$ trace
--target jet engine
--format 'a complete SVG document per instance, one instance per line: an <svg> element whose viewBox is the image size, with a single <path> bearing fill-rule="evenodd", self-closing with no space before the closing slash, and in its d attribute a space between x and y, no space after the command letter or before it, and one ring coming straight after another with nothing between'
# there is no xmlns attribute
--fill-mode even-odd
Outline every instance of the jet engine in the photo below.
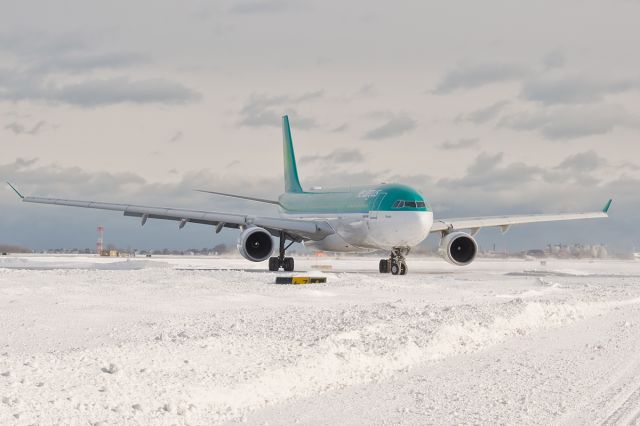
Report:
<svg viewBox="0 0 640 426"><path fill-rule="evenodd" d="M249 227L242 232L239 237L237 243L237 247L241 255L248 260L255 262L260 262L269 258L272 254L274 250L274 243L270 233L264 229L259 227Z"/></svg>
<svg viewBox="0 0 640 426"><path fill-rule="evenodd" d="M450 263L459 266L464 266L470 264L475 259L478 249L475 239L470 235L464 232L453 232L443 237L440 245L440 249L444 258Z"/></svg>

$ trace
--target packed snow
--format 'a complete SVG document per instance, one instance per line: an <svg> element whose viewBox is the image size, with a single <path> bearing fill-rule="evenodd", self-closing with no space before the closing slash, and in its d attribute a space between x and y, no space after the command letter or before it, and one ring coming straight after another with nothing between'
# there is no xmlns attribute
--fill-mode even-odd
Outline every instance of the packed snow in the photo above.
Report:
<svg viewBox="0 0 640 426"><path fill-rule="evenodd" d="M265 266L234 258L158 258L116 259L91 256L13 256L0 257L0 424L260 424L550 424L640 424L640 261L481 260L461 269L437 259L408 258L410 275L396 276L377 274L377 258L296 258L297 275L327 276L327 284L274 285L278 273L264 272Z"/></svg>

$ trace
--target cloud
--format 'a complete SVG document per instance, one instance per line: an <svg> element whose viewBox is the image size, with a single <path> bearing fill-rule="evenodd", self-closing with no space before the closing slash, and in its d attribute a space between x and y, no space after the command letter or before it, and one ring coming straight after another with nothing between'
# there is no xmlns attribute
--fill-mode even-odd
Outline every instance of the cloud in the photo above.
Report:
<svg viewBox="0 0 640 426"><path fill-rule="evenodd" d="M638 117L632 116L621 107L613 105L578 105L576 106L568 106L552 107L532 112L525 112L505 117L499 121L499 126L522 131L536 131L549 140L569 140L589 136L607 134L617 127L637 127L640 123Z"/></svg>
<svg viewBox="0 0 640 426"><path fill-rule="evenodd" d="M55 72L82 73L98 69L109 69L126 68L146 64L150 62L149 58L143 55L129 52L103 53L83 52L70 52L65 54L39 58L39 61L31 67L31 71L46 72Z"/></svg>
<svg viewBox="0 0 640 426"><path fill-rule="evenodd" d="M485 191L491 191L510 190L521 185L526 184L542 174L542 169L536 166L530 166L521 162L517 162L504 165L503 157L503 153L492 154L482 153L477 156L475 160L467 169L466 175L461 178L444 178L439 180L437 185L451 190L459 190L465 188L481 188Z"/></svg>
<svg viewBox="0 0 640 426"><path fill-rule="evenodd" d="M340 125L336 127L335 127L331 130L332 132L337 133L343 132L349 129L349 125L348 123L344 123Z"/></svg>
<svg viewBox="0 0 640 426"><path fill-rule="evenodd" d="M182 131L178 131L170 138L169 142L171 143L175 143L183 139L183 133Z"/></svg>
<svg viewBox="0 0 640 426"><path fill-rule="evenodd" d="M511 102L503 100L492 104L484 108L479 109L465 115L459 115L456 119L457 122L466 121L472 122L476 124L482 124L492 120L498 116L498 114Z"/></svg>
<svg viewBox="0 0 640 426"><path fill-rule="evenodd" d="M624 92L638 87L637 82L630 80L607 81L602 79L593 79L577 75L566 75L568 76L533 78L525 81L523 85L520 97L526 100L538 102L549 105L554 104L577 104L590 103L602 100L606 95Z"/></svg>
<svg viewBox="0 0 640 426"><path fill-rule="evenodd" d="M287 97L288 102L296 103L300 103L308 101L315 100L322 98L325 95L324 90L315 90L317 91L307 92L302 94L302 95Z"/></svg>
<svg viewBox="0 0 640 426"><path fill-rule="evenodd" d="M550 169L546 170L543 177L546 182L564 184L570 182L574 182L581 185L594 186L598 184L601 180L598 176L599 172L608 166L607 160L600 156L595 151L591 150L574 154L567 157L556 166Z"/></svg>
<svg viewBox="0 0 640 426"><path fill-rule="evenodd" d="M5 68L0 68L0 100L13 101L34 101L55 104L66 104L83 107L93 107L123 103L149 103L182 104L200 99L201 95L179 83L159 78L134 79L124 76L99 79L91 77L81 80L77 75L89 75L95 71L132 68L149 62L149 58L144 55L128 51L105 52L87 45L84 36L80 35L75 38L67 36L51 36L47 34L28 33L18 36L0 36L0 50L7 53L8 60ZM73 81L73 83L62 83L62 81Z"/></svg>
<svg viewBox="0 0 640 426"><path fill-rule="evenodd" d="M355 98L362 98L375 97L378 93L376 86L372 83L369 83L364 85L353 94L354 99Z"/></svg>
<svg viewBox="0 0 640 426"><path fill-rule="evenodd" d="M625 168L632 171L640 171L640 166L639 166L636 164L629 162L624 162L614 167L621 168Z"/></svg>
<svg viewBox="0 0 640 426"><path fill-rule="evenodd" d="M439 145L439 148L445 150L457 150L469 148L474 147L478 145L479 140L475 138L472 139L468 138L464 138L456 141L446 141Z"/></svg>
<svg viewBox="0 0 640 426"><path fill-rule="evenodd" d="M544 56L542 61L545 68L550 69L556 68L560 68L564 66L566 61L566 57L565 52L559 49L551 51Z"/></svg>
<svg viewBox="0 0 640 426"><path fill-rule="evenodd" d="M7 124L4 128L13 132L14 134L19 135L25 134L32 135L36 135L41 132L41 130L46 126L46 122L41 120L34 125L30 128L28 128L24 125L18 122L14 122Z"/></svg>
<svg viewBox="0 0 640 426"><path fill-rule="evenodd" d="M354 149L338 149L328 154L324 155L304 156L299 159L299 164L319 163L323 165L347 164L352 163L358 163L365 160L364 156L360 150Z"/></svg>
<svg viewBox="0 0 640 426"><path fill-rule="evenodd" d="M258 1L244 1L238 2L232 6L229 10L233 13L246 15L267 14L281 12L286 10L292 6L289 2L278 0L260 0Z"/></svg>
<svg viewBox="0 0 640 426"><path fill-rule="evenodd" d="M29 167L34 164L38 162L38 158L33 158L27 159L19 157L11 164L3 166L8 168L8 170L18 170Z"/></svg>
<svg viewBox="0 0 640 426"><path fill-rule="evenodd" d="M457 68L446 73L441 80L433 92L437 94L445 94L462 89L471 89L480 87L489 84L517 80L522 78L528 74L529 70L524 66L514 63L508 63L496 62L494 63L488 63L470 64L462 65Z"/></svg>
<svg viewBox="0 0 640 426"><path fill-rule="evenodd" d="M577 153L566 158L554 169L576 172L591 172L606 165L608 160L598 155L595 151L591 150L581 153Z"/></svg>
<svg viewBox="0 0 640 426"><path fill-rule="evenodd" d="M314 119L300 115L295 107L304 103L317 100L324 96L324 90L318 90L311 92L307 92L300 95L279 95L275 96L263 94L252 94L240 111L240 117L239 125L249 127L265 127L263 126L278 127L281 125L281 117L287 113L291 121L291 125L297 128L306 129L312 128L318 126Z"/></svg>
<svg viewBox="0 0 640 426"><path fill-rule="evenodd" d="M399 114L397 115L393 115L383 124L365 133L364 138L367 139L377 140L390 138L400 136L413 130L417 127L416 121L406 114Z"/></svg>
<svg viewBox="0 0 640 426"><path fill-rule="evenodd" d="M27 56L40 57L66 54L70 52L86 50L86 34L73 34L69 33L64 35L50 33L39 31L23 31L19 32L6 32L0 33L0 50L21 56Z"/></svg>
<svg viewBox="0 0 640 426"><path fill-rule="evenodd" d="M162 79L130 80L127 76L108 79L98 79L86 80L82 82L60 86L33 81L28 85L5 87L5 91L0 91L0 100L21 101L42 101L50 103L60 103L83 107L94 107L125 103L133 103L142 104L151 103L182 104L201 99L199 94L178 83ZM0 80L0 89L3 84Z"/></svg>
<svg viewBox="0 0 640 426"><path fill-rule="evenodd" d="M59 196L63 198L90 199L95 201L118 202L134 201L139 204L144 203L150 205L175 205L186 204L202 205L203 196L193 191L195 189L220 189L211 187L211 182L224 182L224 191L259 196L272 197L274 190L282 186L281 178L267 178L258 180L226 179L208 170L192 170L181 174L180 179L165 183L149 182L139 174L131 172L116 173L105 171L92 171L77 167L67 167L56 164L44 164L37 158L18 158L13 162L0 165L0 176L12 182L25 194L45 196Z"/></svg>
<svg viewBox="0 0 640 426"><path fill-rule="evenodd" d="M608 164L594 152L589 151L569 156L562 160L554 167L548 168L519 161L513 162L505 161L503 153L480 153L461 177L448 177L439 179L436 183L428 186L430 196L443 204L441 214L456 217L468 215L496 215L512 213L520 214L527 213L581 210L591 205L595 193L604 193L601 188L610 188L612 182L620 177L621 173L609 173ZM609 196L620 196L622 189L609 190L609 195L601 197L603 201ZM640 207L640 196L636 202ZM561 208L547 208L553 205ZM593 206L594 210L602 206Z"/></svg>
<svg viewBox="0 0 640 426"><path fill-rule="evenodd" d="M78 73L101 69L125 68L150 63L150 57L139 53L120 50L114 51L103 51L99 48L87 44L94 34L90 35L84 34L50 34L42 32L27 32L17 34L0 34L0 50L9 53L20 63L22 68L28 72L41 74L56 72Z"/></svg>
<svg viewBox="0 0 640 426"><path fill-rule="evenodd" d="M490 154L486 153L479 154L468 168L463 176L455 178L444 177L438 180L433 187L440 192L445 191L444 195L440 193L440 197L449 198L446 194L453 193L459 198L473 200L483 195L488 198L492 197L505 201L512 200L525 204L529 201L532 212L537 209L535 202L527 199L528 195L536 191L560 192L564 195L558 197L559 202L564 197L570 197L572 192L595 188L605 185L620 174L615 170L611 171L607 160L600 156L595 151L591 150L570 155L562 160L554 167L544 167L529 164L519 161L509 163L505 161L503 153ZM491 211L490 214L499 214L499 211Z"/></svg>
<svg viewBox="0 0 640 426"><path fill-rule="evenodd" d="M58 101L80 106L100 106L121 103L157 103L182 104L201 99L199 94L178 83L162 79L132 80L124 77L101 80L88 80L81 83L64 86L54 93L52 98Z"/></svg>
<svg viewBox="0 0 640 426"><path fill-rule="evenodd" d="M37 158L28 159L18 158L12 163L0 165L0 175L18 184L36 188L44 194L51 194L53 189L59 194L69 194L69 185L78 186L86 189L90 187L90 192L94 194L108 193L113 190L116 195L125 185L141 185L146 183L145 179L134 173L118 173L102 172L92 173L85 171L78 167L65 167L54 164L40 165Z"/></svg>

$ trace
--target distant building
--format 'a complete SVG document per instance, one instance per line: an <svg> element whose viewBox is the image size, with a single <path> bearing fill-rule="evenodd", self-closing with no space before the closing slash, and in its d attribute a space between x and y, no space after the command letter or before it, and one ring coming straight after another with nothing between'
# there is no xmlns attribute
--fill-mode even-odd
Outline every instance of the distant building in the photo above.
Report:
<svg viewBox="0 0 640 426"><path fill-rule="evenodd" d="M604 258L608 257L608 251L605 245L594 245L574 244L572 245L554 244L548 246L545 252L548 256L562 258Z"/></svg>
<svg viewBox="0 0 640 426"><path fill-rule="evenodd" d="M32 250L19 246L15 245L1 244L0 242L0 252L5 253L30 253L31 251Z"/></svg>
<svg viewBox="0 0 640 426"><path fill-rule="evenodd" d="M541 258L546 256L545 252L543 250L535 249L531 249L533 250L529 250L524 253L528 256Z"/></svg>

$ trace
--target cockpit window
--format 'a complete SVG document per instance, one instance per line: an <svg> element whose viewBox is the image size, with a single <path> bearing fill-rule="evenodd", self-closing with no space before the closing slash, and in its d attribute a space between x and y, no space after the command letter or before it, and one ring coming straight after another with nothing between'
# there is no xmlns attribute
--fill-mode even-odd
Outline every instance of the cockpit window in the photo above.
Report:
<svg viewBox="0 0 640 426"><path fill-rule="evenodd" d="M398 209L406 207L411 208L425 208L426 206L425 202L423 201L414 201L398 200L394 202L392 207L395 209Z"/></svg>

